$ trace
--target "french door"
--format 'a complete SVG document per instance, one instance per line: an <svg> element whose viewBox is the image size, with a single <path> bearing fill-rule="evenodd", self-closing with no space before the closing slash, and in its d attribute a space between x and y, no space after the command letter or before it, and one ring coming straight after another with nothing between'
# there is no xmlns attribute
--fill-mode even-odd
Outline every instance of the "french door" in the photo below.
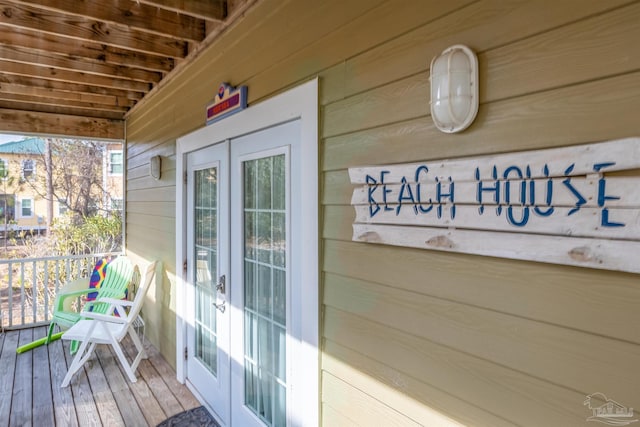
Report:
<svg viewBox="0 0 640 427"><path fill-rule="evenodd" d="M292 400L290 393L292 290L296 285L302 263L301 204L303 192L300 180L293 179L301 173L301 166L291 158L299 157L300 122L292 121L236 138L232 138L187 154L187 357L186 378L224 425L253 426L291 426L290 408Z"/></svg>
<svg viewBox="0 0 640 427"><path fill-rule="evenodd" d="M226 312L226 279L229 274L228 142L221 143L190 153L187 157L187 207L187 283L187 323L188 327L186 353L188 380L202 396L207 396L209 405L222 420L229 417L230 360L229 341L229 316Z"/></svg>

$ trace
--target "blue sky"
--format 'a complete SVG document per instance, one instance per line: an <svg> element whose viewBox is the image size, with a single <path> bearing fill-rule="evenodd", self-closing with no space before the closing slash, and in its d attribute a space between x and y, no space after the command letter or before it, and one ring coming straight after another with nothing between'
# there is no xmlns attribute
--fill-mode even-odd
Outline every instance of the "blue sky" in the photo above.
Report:
<svg viewBox="0 0 640 427"><path fill-rule="evenodd" d="M20 140L21 140L25 137L23 135L5 134L0 134L0 144L2 143Z"/></svg>

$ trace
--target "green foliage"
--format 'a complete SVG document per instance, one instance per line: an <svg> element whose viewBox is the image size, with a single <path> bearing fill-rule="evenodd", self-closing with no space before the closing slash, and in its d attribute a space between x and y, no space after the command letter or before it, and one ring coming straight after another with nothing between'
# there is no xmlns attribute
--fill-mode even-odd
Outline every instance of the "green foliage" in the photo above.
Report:
<svg viewBox="0 0 640 427"><path fill-rule="evenodd" d="M120 250L122 243L122 221L119 213L112 213L106 216L100 215L95 215L87 217L79 217L71 215L66 215L55 220L51 227L49 239L52 246L52 250L58 255L98 253L110 252Z"/></svg>

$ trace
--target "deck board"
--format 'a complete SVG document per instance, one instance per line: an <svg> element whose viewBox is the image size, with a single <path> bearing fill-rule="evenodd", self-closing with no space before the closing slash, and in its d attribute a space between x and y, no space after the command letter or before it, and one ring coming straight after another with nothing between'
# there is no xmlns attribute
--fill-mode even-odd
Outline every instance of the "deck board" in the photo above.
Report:
<svg viewBox="0 0 640 427"><path fill-rule="evenodd" d="M172 413L178 413L184 410L176 397L171 392L167 384L163 381L161 376L152 364L148 359L143 359L138 367L137 372L145 381L148 385L152 393L158 401L161 407L167 414ZM134 347L129 345L125 350L130 360L135 356Z"/></svg>
<svg viewBox="0 0 640 427"><path fill-rule="evenodd" d="M61 426L78 427L78 419L73 399L71 387L63 388L59 386L62 382L67 371L67 364L64 354L68 349L68 343L63 343L60 339L48 345L47 348L49 354L51 382L52 386L51 388L54 405L54 414L56 425ZM55 363L50 363L55 360Z"/></svg>
<svg viewBox="0 0 640 427"><path fill-rule="evenodd" d="M100 352L109 352L104 348L97 348L91 359L89 359L85 365L85 372L91 385L91 390L100 418L105 425L120 425L124 424L124 420L118 409L118 405L107 380L107 375L109 375L108 367L114 365L108 359L104 367L98 359Z"/></svg>
<svg viewBox="0 0 640 427"><path fill-rule="evenodd" d="M13 426L32 426L32 413L33 383L33 353L29 352L22 357L17 357L15 365L15 375L13 385L12 402L9 425ZM29 329L20 331L18 346L26 345L33 340L33 332Z"/></svg>
<svg viewBox="0 0 640 427"><path fill-rule="evenodd" d="M113 352L106 346L98 346L94 355L73 378L69 387L59 388L72 359L68 347L68 342L58 341L18 355L15 348L47 334L45 327L0 333L0 384L9 386L0 387L0 427L12 425L99 426L154 426L168 417L200 405L191 392L176 380L175 373L155 348L145 341L145 346L149 359L143 360L136 372L138 382L130 383ZM133 353L131 339L124 341L125 351L130 357Z"/></svg>
<svg viewBox="0 0 640 427"><path fill-rule="evenodd" d="M32 412L33 420L37 420L37 423L41 425L55 425L55 418L53 402L53 393L45 392L41 390L49 391L53 391L50 372L48 369L40 369L40 367L45 367L49 366L49 353L47 347L42 346L33 350L33 397ZM33 334L34 339L46 335L46 327L34 329Z"/></svg>
<svg viewBox="0 0 640 427"><path fill-rule="evenodd" d="M129 387L129 381L116 366L117 362L112 353L106 347L102 346L102 348L98 348L96 351L100 359L101 366L104 371L120 412L127 415L124 421L127 426L143 426L148 424L141 409L136 401L132 392Z"/></svg>
<svg viewBox="0 0 640 427"><path fill-rule="evenodd" d="M19 333L11 333L9 334L3 334L3 339L2 352L0 355L0 376L2 387L0 387L0 426L4 427L9 425L9 417L11 410L12 397L16 363L16 349L18 345Z"/></svg>

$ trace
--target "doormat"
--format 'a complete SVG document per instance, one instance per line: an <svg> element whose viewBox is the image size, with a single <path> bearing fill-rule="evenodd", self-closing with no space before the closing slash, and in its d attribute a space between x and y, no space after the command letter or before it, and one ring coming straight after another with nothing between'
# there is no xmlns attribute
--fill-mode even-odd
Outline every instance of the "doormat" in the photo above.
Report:
<svg viewBox="0 0 640 427"><path fill-rule="evenodd" d="M200 406L175 415L160 423L157 427L220 427L220 426L203 406Z"/></svg>

